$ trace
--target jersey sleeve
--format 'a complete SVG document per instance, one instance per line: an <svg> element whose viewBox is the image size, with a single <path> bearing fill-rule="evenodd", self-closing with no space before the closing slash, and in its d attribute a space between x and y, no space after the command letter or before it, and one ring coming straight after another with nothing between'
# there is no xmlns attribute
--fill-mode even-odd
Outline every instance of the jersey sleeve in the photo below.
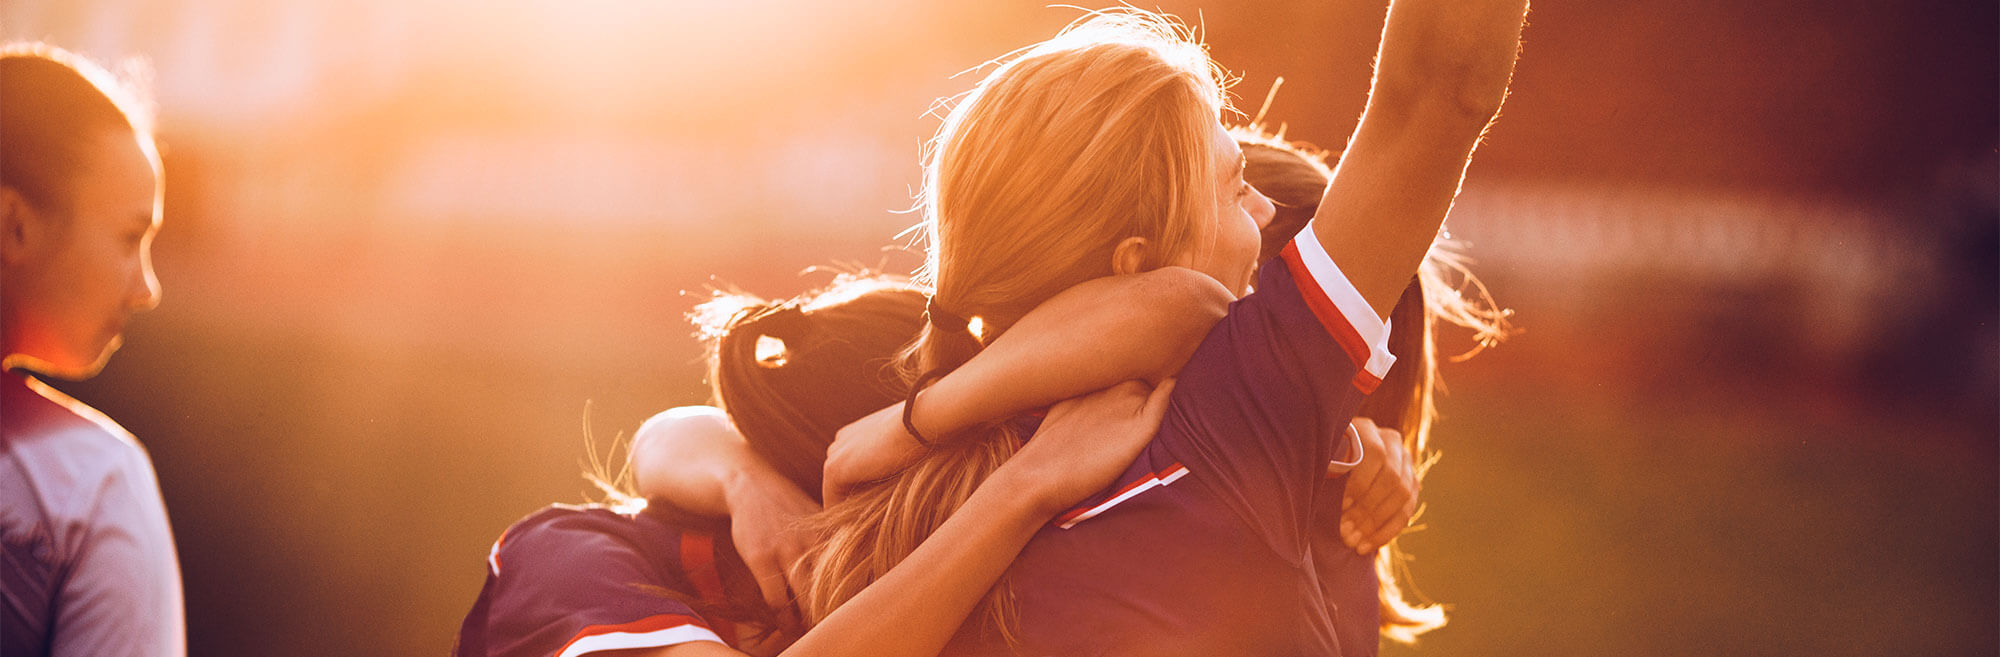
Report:
<svg viewBox="0 0 2000 657"><path fill-rule="evenodd" d="M584 511L555 507L517 523L496 542L489 555L487 584L462 628L456 655L463 657L576 657L604 651L663 647L697 641L724 643L707 620L684 601L696 597L644 543L676 543L680 537L670 529L646 526L648 516L626 516L601 509Z"/></svg>
<svg viewBox="0 0 2000 657"><path fill-rule="evenodd" d="M96 487L94 501L79 532L73 560L54 606L59 610L50 643L51 657L179 656L185 654L183 607L177 559L158 485L146 455L134 445L116 452L119 463Z"/></svg>
<svg viewBox="0 0 2000 657"><path fill-rule="evenodd" d="M1310 225L1279 256L1261 267L1255 292L1237 301L1197 349L1181 374L1168 421L1177 424L1178 443L1168 447L1190 472L1283 554L1302 554L1317 487L1329 460L1340 455L1339 439L1362 401L1379 384L1395 359L1387 350L1389 326L1375 313L1314 238Z"/></svg>

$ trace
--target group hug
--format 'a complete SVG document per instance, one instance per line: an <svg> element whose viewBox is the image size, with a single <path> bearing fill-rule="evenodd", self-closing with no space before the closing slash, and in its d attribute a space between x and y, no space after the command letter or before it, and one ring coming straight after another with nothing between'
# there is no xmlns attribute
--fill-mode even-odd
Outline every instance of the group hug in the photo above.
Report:
<svg viewBox="0 0 2000 657"><path fill-rule="evenodd" d="M926 152L920 201L925 264L910 277L857 273L788 300L719 293L689 316L707 348L712 405L672 408L643 423L632 440L628 477L605 504L548 507L508 527L487 554L487 579L457 638L460 657L779 655L1375 655L1383 637L1407 641L1446 622L1442 606L1412 601L1393 541L1414 517L1435 407L1439 322L1468 328L1482 347L1504 336L1507 321L1440 230L1476 147L1507 94L1526 2L1397 0L1390 7L1366 109L1338 161L1251 123L1234 126L1221 68L1175 19L1128 8L1092 12L1050 39L1004 57L953 106Z"/></svg>
<svg viewBox="0 0 2000 657"><path fill-rule="evenodd" d="M859 271L788 299L716 294L689 316L707 350L708 405L666 409L635 430L624 477L606 478L606 503L549 506L505 528L484 556L485 581L456 634L457 657L949 656L1374 656L1384 639L1408 642L1446 623L1445 608L1415 596L1396 540L1418 515L1438 392L1439 327L1460 326L1482 348L1507 334L1507 320L1442 228L1474 153L1506 98L1527 10L1527 0L1394 0L1389 3L1367 102L1349 140L1330 156L1234 109L1225 71L1179 19L1127 6L1088 12L1053 37L998 57L951 107L924 153L919 226L925 264L908 276ZM0 339L5 349L0 487L6 605L0 607L0 655L184 655L180 576L158 484L143 449L117 423L40 381L92 377L117 348L126 319L160 302L149 249L160 227L160 161L145 106L94 64L47 44L10 44L0 55Z"/></svg>

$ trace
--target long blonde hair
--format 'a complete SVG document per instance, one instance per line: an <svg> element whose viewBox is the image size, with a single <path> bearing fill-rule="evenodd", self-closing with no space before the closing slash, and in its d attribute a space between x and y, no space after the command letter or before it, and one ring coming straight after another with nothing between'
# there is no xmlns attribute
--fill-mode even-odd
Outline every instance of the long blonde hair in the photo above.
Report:
<svg viewBox="0 0 2000 657"><path fill-rule="evenodd" d="M1171 18L1131 8L1093 12L1058 35L1001 63L951 110L928 150L922 204L929 257L917 280L932 290L932 305L943 314L979 319L979 336L955 322L930 321L902 359L906 380L957 367L1042 301L1078 283L1111 274L1112 250L1128 237L1147 241L1145 269L1161 266L1196 242L1214 221L1216 169L1213 130L1225 105L1222 76L1188 28ZM896 476L861 492L819 516L825 539L801 564L809 572L799 604L809 622L817 622L906 557L952 513L984 479L1017 450L1023 438L1006 426L985 426L959 433ZM1011 599L1004 582L990 592L972 617L982 629L1013 641Z"/></svg>

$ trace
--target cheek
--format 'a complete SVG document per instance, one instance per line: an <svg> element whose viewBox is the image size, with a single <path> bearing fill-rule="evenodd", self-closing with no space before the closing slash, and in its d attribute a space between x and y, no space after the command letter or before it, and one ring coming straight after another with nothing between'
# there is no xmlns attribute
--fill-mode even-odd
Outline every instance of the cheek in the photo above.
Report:
<svg viewBox="0 0 2000 657"><path fill-rule="evenodd" d="M119 305L126 282L142 264L136 249L127 248L125 240L107 237L84 244L75 244L63 257L57 270L74 285L77 305L94 308L106 306L115 307Z"/></svg>
<svg viewBox="0 0 2000 657"><path fill-rule="evenodd" d="M1257 254L1261 248L1261 235L1258 220L1254 214L1244 214L1240 220L1234 221L1229 229L1229 249L1232 256L1253 265Z"/></svg>

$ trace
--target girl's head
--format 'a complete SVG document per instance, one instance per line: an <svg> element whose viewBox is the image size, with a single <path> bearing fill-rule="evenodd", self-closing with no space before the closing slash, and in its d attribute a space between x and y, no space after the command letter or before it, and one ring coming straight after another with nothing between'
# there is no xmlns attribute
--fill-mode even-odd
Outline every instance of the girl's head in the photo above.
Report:
<svg viewBox="0 0 2000 657"><path fill-rule="evenodd" d="M41 43L0 46L0 286L0 352L9 367L19 364L57 376L82 379L95 373L114 349L129 315L156 306L160 293L150 262L150 242L159 225L159 164L143 104L107 72L79 56Z"/></svg>
<svg viewBox="0 0 2000 657"><path fill-rule="evenodd" d="M923 203L930 256L918 280L932 287L939 307L961 317L980 317L989 334L1004 330L1040 302L1079 282L1123 271L1140 271L1176 263L1202 270L1240 293L1255 262L1257 225L1269 214L1269 205L1240 180L1241 154L1218 120L1226 105L1220 72L1185 27L1165 17L1130 9L1098 12L998 66L959 101L945 119L927 157ZM954 365L964 359L947 357L935 365Z"/></svg>
<svg viewBox="0 0 2000 657"><path fill-rule="evenodd" d="M1257 230L1272 210L1269 203L1241 180L1241 154L1219 120L1226 107L1222 75L1187 28L1170 19L1134 8L1094 12L1049 40L1011 56L993 70L949 112L927 154L923 203L929 256L917 280L931 289L931 317L901 363L904 380L957 367L1039 304L1071 286L1094 278L1179 264L1203 271L1238 293L1247 287L1257 252ZM823 518L830 531L814 557L800 604L808 619L816 621L904 558L1019 446L1020 437L1007 427L984 427L948 441L896 476L829 510ZM1010 603L1002 585L973 614L974 625L1007 634ZM980 319L977 336L961 320Z"/></svg>
<svg viewBox="0 0 2000 657"><path fill-rule="evenodd" d="M826 291L776 303L741 294L721 295L697 308L693 318L711 347L709 378L717 401L754 451L814 498L819 498L826 451L838 429L872 412L898 402L906 388L892 365L924 322L925 294L905 281L845 275Z"/></svg>

